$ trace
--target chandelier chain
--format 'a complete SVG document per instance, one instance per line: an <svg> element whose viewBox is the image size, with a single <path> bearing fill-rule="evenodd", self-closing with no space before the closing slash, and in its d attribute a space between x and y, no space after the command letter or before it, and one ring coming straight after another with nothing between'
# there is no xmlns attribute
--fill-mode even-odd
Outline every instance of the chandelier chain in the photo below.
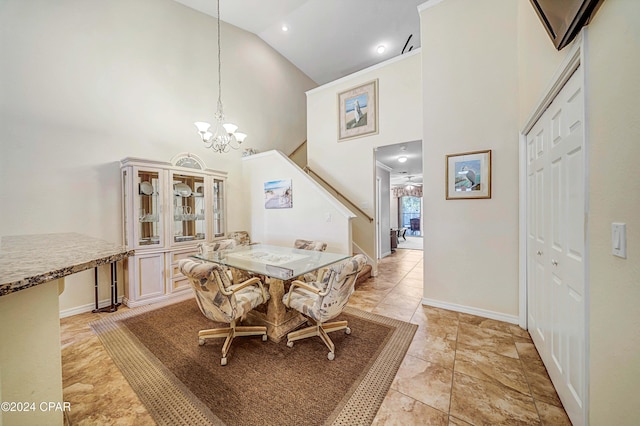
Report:
<svg viewBox="0 0 640 426"><path fill-rule="evenodd" d="M237 132L238 126L231 123L225 123L225 118L223 110L222 97L221 62L221 29L220 6L220 0L217 0L217 39L218 79L218 98L213 129L211 129L211 124L203 121L198 121L194 123L206 148L212 148L215 152L224 153L229 152L230 149L238 149L247 136L245 133Z"/></svg>
<svg viewBox="0 0 640 426"><path fill-rule="evenodd" d="M220 0L217 0L217 26L218 56L218 89L219 87L218 96L218 108L220 113L223 113L222 107L221 94L221 39L220 16Z"/></svg>

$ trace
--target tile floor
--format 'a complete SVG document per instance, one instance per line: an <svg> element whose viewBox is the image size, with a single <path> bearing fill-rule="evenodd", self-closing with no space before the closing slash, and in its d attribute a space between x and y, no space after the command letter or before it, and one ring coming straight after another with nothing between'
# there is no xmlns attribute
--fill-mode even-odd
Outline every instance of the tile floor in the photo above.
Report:
<svg viewBox="0 0 640 426"><path fill-rule="evenodd" d="M368 280L359 287L350 299L350 305L361 309L418 324L416 335L373 425L571 425L527 332L514 325L469 315L421 305L423 281L422 251L399 250L381 261L378 276ZM153 420L87 324L107 314L88 313L62 319L61 324L64 400L70 402L72 407L69 420L72 425L154 425Z"/></svg>

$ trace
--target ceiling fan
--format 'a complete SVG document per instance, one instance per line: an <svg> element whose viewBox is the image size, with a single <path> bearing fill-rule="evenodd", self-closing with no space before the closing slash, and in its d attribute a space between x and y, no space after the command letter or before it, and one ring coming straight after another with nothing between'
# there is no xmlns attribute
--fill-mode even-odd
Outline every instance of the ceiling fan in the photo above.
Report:
<svg viewBox="0 0 640 426"><path fill-rule="evenodd" d="M404 186L407 188L410 188L416 186L421 187L422 185L422 183L414 182L412 180L414 176L408 176L407 179L407 181Z"/></svg>

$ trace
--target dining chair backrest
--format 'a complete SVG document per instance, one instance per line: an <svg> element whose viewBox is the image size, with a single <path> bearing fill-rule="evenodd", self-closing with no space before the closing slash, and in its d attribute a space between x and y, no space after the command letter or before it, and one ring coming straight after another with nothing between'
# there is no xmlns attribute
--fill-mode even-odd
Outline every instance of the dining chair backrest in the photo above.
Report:
<svg viewBox="0 0 640 426"><path fill-rule="evenodd" d="M318 297L315 303L314 309L317 313L311 316L317 321L324 322L329 320L340 314L344 308L353 292L358 273L362 270L367 261L366 255L358 254L337 264L331 266L325 274L323 279L326 283L321 284L325 289L326 295Z"/></svg>
<svg viewBox="0 0 640 426"><path fill-rule="evenodd" d="M327 243L320 241L305 240L303 239L297 239L294 243L294 248L299 249L318 251L325 251L327 247Z"/></svg>
<svg viewBox="0 0 640 426"><path fill-rule="evenodd" d="M197 303L201 311L205 316L213 321L224 322L229 323L237 317L237 301L234 294L230 294L226 295L224 290L232 285L228 276L224 271L223 267L215 263L209 262L202 263L196 262L190 259L184 259L179 262L179 269L182 274L187 277L194 291Z"/></svg>
<svg viewBox="0 0 640 426"><path fill-rule="evenodd" d="M224 239L215 241L211 242L201 243L198 246L198 253L201 255L205 255L212 252L228 249L232 249L236 247L236 241L233 239Z"/></svg>
<svg viewBox="0 0 640 426"><path fill-rule="evenodd" d="M228 238L233 239L236 241L236 245L248 245L252 242L251 241L249 234L247 231L236 231L228 233Z"/></svg>

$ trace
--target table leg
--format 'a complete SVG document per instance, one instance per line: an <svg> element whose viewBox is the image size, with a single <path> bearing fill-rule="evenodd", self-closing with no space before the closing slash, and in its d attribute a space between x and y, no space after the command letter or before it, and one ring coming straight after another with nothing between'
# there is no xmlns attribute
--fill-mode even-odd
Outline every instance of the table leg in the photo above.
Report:
<svg viewBox="0 0 640 426"><path fill-rule="evenodd" d="M112 298L112 305L116 307L120 305L117 301L118 300L117 293L117 265L114 261L113 263L112 261L111 266L112 272L111 270L112 286L113 291L112 293L113 297Z"/></svg>
<svg viewBox="0 0 640 426"><path fill-rule="evenodd" d="M277 324L281 323L286 314L286 308L282 302L282 299L284 295L284 281L279 279L272 278L268 278L269 286L270 300L268 301L267 312L267 320L272 323Z"/></svg>
<svg viewBox="0 0 640 426"><path fill-rule="evenodd" d="M98 288L98 269L97 265L94 269L94 281L95 301L95 309L91 312L95 312L94 313L99 311L99 306L98 301L99 303Z"/></svg>
<svg viewBox="0 0 640 426"><path fill-rule="evenodd" d="M122 304L118 302L117 283L117 262L111 262L111 286L112 292L111 307L110 312L115 312L120 305Z"/></svg>
<svg viewBox="0 0 640 426"><path fill-rule="evenodd" d="M117 302L117 266L116 262L110 262L110 276L111 280L110 291L110 305L100 308L98 304L98 269L97 265L94 269L95 303L95 309L91 311L94 313L101 312L116 312L118 307L122 304Z"/></svg>
<svg viewBox="0 0 640 426"><path fill-rule="evenodd" d="M296 311L292 310L287 310L282 301L285 292L284 287L285 282L283 280L274 278L267 278L270 299L267 304L266 314L255 310L251 311L247 316L246 324L258 324L266 326L269 339L275 342L279 342L283 338L291 331L306 321L306 319Z"/></svg>

